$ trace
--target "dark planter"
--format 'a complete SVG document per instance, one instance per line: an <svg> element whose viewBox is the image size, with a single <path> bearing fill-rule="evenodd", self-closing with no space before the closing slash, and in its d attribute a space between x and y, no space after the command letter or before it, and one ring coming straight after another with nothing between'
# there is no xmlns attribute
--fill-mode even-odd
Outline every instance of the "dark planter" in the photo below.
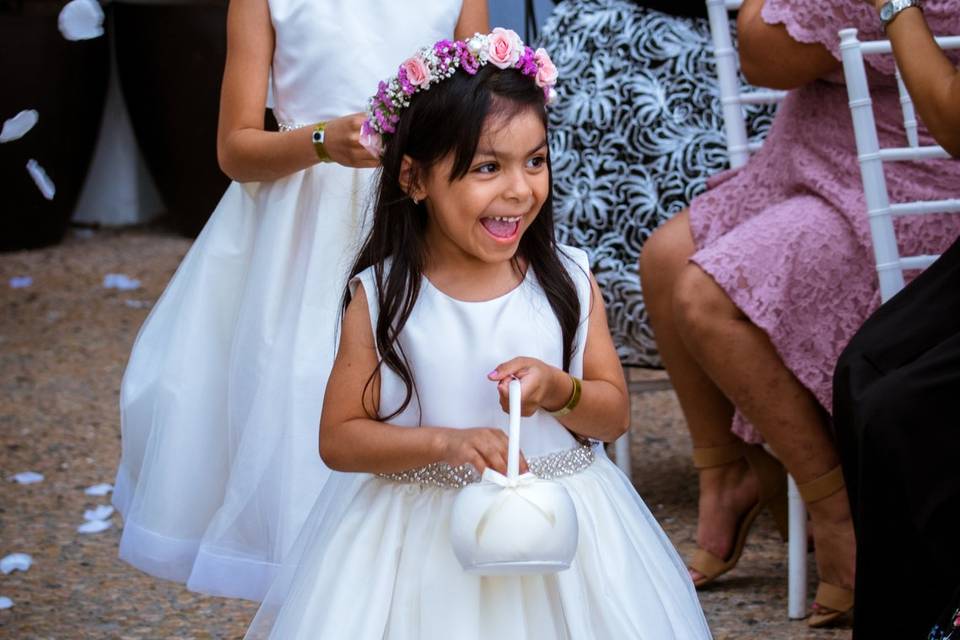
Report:
<svg viewBox="0 0 960 640"><path fill-rule="evenodd" d="M61 240L67 228L91 160L100 125L106 92L109 68L108 42L104 37L76 42L65 41L58 29L57 18L65 1L28 0L24 2L0 2L0 48L3 52L0 72L0 120L5 120L25 109L36 109L40 116L38 124L22 138L0 145L0 172L3 188L0 200L0 250L6 251L47 246ZM57 186L54 200L45 199L25 169L29 158L36 159Z"/></svg>
<svg viewBox="0 0 960 640"><path fill-rule="evenodd" d="M172 5L112 3L111 9L115 23L118 68L121 86L138 143L174 224L184 235L195 236L203 227L230 181L219 169L216 154L216 138L220 89L226 53L226 1Z"/></svg>

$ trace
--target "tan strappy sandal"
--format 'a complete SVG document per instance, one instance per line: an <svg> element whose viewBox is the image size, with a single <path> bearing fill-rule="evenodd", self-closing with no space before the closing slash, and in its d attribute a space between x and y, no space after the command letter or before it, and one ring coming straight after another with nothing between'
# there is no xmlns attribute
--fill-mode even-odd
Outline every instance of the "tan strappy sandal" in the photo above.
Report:
<svg viewBox="0 0 960 640"><path fill-rule="evenodd" d="M826 582L820 581L815 598L816 608L808 620L808 626L812 628L821 628L835 623L852 612L854 603L854 594L853 590ZM797 487L800 494L806 504L812 504L833 495L844 488L845 485L840 465L822 476Z"/></svg>
<svg viewBox="0 0 960 640"><path fill-rule="evenodd" d="M757 474L760 495L758 501L741 519L738 525L732 550L726 558L721 558L702 548L698 548L687 567L703 575L693 583L698 588L704 587L734 568L741 557L748 533L757 517L764 508L769 509L784 540L787 535L787 490L786 473L782 465L759 446L748 445L743 441L715 447L701 447L693 449L694 466L699 470L728 465L746 457L752 470Z"/></svg>

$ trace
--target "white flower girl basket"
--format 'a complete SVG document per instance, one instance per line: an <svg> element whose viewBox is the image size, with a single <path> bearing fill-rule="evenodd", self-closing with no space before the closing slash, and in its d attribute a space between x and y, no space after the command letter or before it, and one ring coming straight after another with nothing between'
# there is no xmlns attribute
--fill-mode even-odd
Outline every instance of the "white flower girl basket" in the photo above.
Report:
<svg viewBox="0 0 960 640"><path fill-rule="evenodd" d="M568 569L576 552L579 531L575 506L566 488L559 482L541 479L531 473L519 474L520 382L514 379L509 386L509 434L507 476L489 468L485 470L481 482L469 485L461 490L454 503L451 516L451 538L455 554L466 572L481 575L533 575L554 573Z"/></svg>

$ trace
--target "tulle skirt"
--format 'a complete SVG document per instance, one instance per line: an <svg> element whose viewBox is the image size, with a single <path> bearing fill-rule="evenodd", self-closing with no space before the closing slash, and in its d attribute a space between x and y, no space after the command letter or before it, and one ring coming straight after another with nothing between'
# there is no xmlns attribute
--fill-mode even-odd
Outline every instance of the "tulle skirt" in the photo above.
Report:
<svg viewBox="0 0 960 640"><path fill-rule="evenodd" d="M575 501L580 534L577 553L570 570L547 576L480 577L464 572L453 554L449 533L451 509L457 490L398 483L367 475L334 473L324 489L298 541L263 602L246 639L475 640L495 638L601 640L697 640L711 637L691 581L674 548L628 481L601 453L594 463L584 471L560 479Z"/></svg>
<svg viewBox="0 0 960 640"><path fill-rule="evenodd" d="M325 384L334 356L340 304L350 264L358 248L372 172L322 164L271 183L232 184L147 319L135 342L121 388L122 452L113 501L125 518L119 557L158 577L184 582L195 591L260 600L304 523L329 473L318 456L318 429Z"/></svg>

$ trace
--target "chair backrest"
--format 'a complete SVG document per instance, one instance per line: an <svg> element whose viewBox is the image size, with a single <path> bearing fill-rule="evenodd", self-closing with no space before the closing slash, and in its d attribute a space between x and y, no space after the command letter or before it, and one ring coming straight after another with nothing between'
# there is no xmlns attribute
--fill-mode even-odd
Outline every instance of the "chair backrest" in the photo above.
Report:
<svg viewBox="0 0 960 640"><path fill-rule="evenodd" d="M864 42L858 41L856 29L844 29L839 32L841 53L859 160L882 300L886 301L904 287L903 270L923 269L939 257L935 255L900 256L895 235L893 217L897 216L933 213L960 212L960 198L930 201L918 201L890 204L882 163L950 157L941 146L919 146L916 119L912 102L902 81L897 74L907 142L905 147L880 148L863 55L891 54L891 44L887 40ZM960 36L937 38L938 43L943 49L960 48Z"/></svg>
<svg viewBox="0 0 960 640"><path fill-rule="evenodd" d="M740 8L743 0L706 0L707 11L715 54L720 96L729 161L732 169L746 164L750 153L762 146L761 142L749 143L743 105L748 104L772 104L780 102L787 93L781 91L765 90L742 91L739 76L739 59L733 43L729 12Z"/></svg>

